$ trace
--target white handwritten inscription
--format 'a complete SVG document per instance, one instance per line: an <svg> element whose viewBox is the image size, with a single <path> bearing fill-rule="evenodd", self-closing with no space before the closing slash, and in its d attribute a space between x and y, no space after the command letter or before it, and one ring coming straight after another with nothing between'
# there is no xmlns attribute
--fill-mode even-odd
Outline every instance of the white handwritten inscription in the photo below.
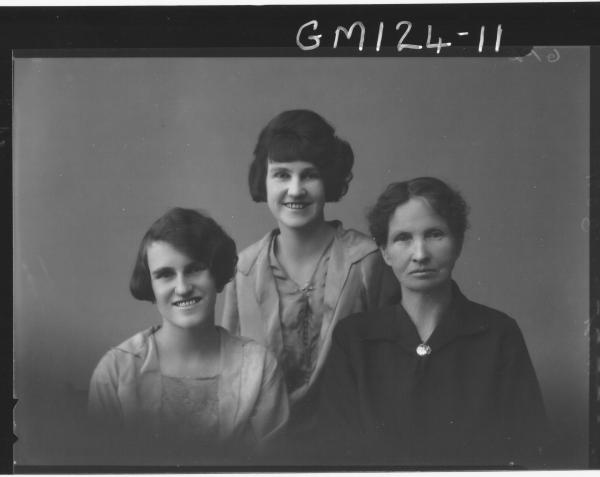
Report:
<svg viewBox="0 0 600 477"><path fill-rule="evenodd" d="M550 52L543 54L544 49L536 47L537 48L532 49L528 54L523 57L517 57L509 58L513 61L516 61L522 63L525 59L529 57L534 58L539 62L555 63L560 60L560 54L557 48L552 48Z"/></svg>
<svg viewBox="0 0 600 477"><path fill-rule="evenodd" d="M405 50L435 49L437 55L445 48L452 46L452 41L445 41L439 36L434 40L433 25L427 25L425 44L411 43L407 41L413 27L412 21L403 20L395 24L395 30L399 36L396 48L399 53ZM350 42L358 47L358 51L363 51L367 37L367 29L362 21L356 21L347 27L341 25L336 27L333 33L332 47L335 49L342 44L346 45ZM304 51L314 50L320 47L323 35L319 30L319 22L315 19L305 23L299 27L296 36L296 43L299 48ZM376 51L380 51L385 29L385 22L379 22L374 47ZM486 37L486 27L482 25L479 30L478 35L477 51L482 54ZM502 24L497 24L494 45L494 51L499 53L503 31ZM455 32L458 37L467 37L472 33L468 31ZM358 38L358 44L356 45L354 38ZM412 33L413 37L419 34Z"/></svg>

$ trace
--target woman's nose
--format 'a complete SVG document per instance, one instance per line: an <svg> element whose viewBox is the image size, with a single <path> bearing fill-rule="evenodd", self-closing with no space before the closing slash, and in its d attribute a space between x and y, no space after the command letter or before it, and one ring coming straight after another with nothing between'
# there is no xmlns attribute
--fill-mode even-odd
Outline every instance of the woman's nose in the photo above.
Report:
<svg viewBox="0 0 600 477"><path fill-rule="evenodd" d="M300 196L304 194L305 190L303 182L299 177L294 177L290 180L288 188L288 195L293 196Z"/></svg>
<svg viewBox="0 0 600 477"><path fill-rule="evenodd" d="M191 284L187 277L185 275L181 275L177 277L176 282L176 286L175 290L178 295L184 295L188 294L191 290Z"/></svg>
<svg viewBox="0 0 600 477"><path fill-rule="evenodd" d="M417 262L421 262L425 261L429 258L429 254L425 242L422 240L415 240L413 244L412 260Z"/></svg>

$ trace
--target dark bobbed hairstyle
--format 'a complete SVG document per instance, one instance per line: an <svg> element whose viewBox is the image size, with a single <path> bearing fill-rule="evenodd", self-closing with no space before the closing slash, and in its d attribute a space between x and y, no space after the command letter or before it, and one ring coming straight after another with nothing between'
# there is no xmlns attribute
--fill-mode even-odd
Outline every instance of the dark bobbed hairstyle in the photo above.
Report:
<svg viewBox="0 0 600 477"><path fill-rule="evenodd" d="M391 183L380 196L367 215L370 232L378 246L383 247L387 244L390 220L397 207L407 202L412 198L423 197L436 213L445 220L450 230L457 242L460 250L463 244L465 232L468 227L467 217L469 209L461 194L441 180L433 177L420 177L408 181Z"/></svg>
<svg viewBox="0 0 600 477"><path fill-rule="evenodd" d="M282 112L268 123L260 133L254 152L254 158L251 164L248 178L250 193L255 202L266 202L266 177L268 161L283 162L305 161L315 165L323 178L325 193L325 201L330 202L337 202L346 194L352 175L354 156L352 149L348 142L337 137L334 128L318 114L309 110L297 109Z"/></svg>
<svg viewBox="0 0 600 477"><path fill-rule="evenodd" d="M233 276L237 262L237 253L235 243L213 219L196 210L176 207L171 209L152 224L141 241L130 281L130 291L136 299L155 302L155 297L152 289L151 278L147 260L147 249L150 244L157 241L167 242L179 251L193 260L206 264L215 283L216 288L220 292Z"/></svg>

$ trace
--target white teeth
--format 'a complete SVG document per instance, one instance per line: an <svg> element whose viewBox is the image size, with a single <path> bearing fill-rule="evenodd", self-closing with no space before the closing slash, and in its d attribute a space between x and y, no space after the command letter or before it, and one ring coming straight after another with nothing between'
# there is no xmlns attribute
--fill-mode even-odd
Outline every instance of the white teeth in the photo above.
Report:
<svg viewBox="0 0 600 477"><path fill-rule="evenodd" d="M179 307L186 307L191 306L197 303L202 299L199 298L192 298L194 299L180 301L174 302L174 306Z"/></svg>
<svg viewBox="0 0 600 477"><path fill-rule="evenodd" d="M285 203L284 205L289 208L294 209L302 209L308 206L308 204L304 203Z"/></svg>

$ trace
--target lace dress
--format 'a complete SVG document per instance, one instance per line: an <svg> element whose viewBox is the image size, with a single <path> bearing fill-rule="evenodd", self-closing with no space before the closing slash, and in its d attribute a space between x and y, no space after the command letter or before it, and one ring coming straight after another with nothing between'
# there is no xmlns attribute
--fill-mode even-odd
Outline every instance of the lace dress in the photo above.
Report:
<svg viewBox="0 0 600 477"><path fill-rule="evenodd" d="M219 376L201 377L175 377L162 375L161 426L161 435L170 439L188 441L214 443L217 439L219 430L218 407L218 390Z"/></svg>

